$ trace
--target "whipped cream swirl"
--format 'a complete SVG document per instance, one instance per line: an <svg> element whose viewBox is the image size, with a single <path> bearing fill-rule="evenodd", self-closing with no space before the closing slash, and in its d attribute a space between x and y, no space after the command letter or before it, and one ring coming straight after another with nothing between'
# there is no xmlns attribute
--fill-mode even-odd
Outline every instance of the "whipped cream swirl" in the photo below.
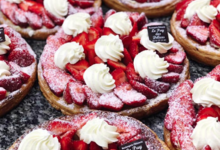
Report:
<svg viewBox="0 0 220 150"><path fill-rule="evenodd" d="M210 5L210 0L194 0L196 1L192 1L188 6L185 13L184 18L186 18L191 19L194 14L197 13L198 17L203 21L207 23L209 23L214 19L217 14L217 10L214 6Z"/></svg>
<svg viewBox="0 0 220 150"><path fill-rule="evenodd" d="M18 150L60 150L61 148L61 146L57 138L52 136L47 130L39 129L35 129L37 130L34 130L25 136L24 138L19 146Z"/></svg>
<svg viewBox="0 0 220 150"><path fill-rule="evenodd" d="M173 45L174 39L172 35L168 33L169 43L157 42L156 43L151 41L150 41L148 33L148 30L146 29L141 30L138 34L138 37L139 35L141 39L140 42L145 48L153 50L157 50L158 52L162 54L162 53L166 53L169 49L171 49Z"/></svg>
<svg viewBox="0 0 220 150"><path fill-rule="evenodd" d="M109 68L104 64L95 64L86 69L83 76L85 82L87 86L91 88L92 90L93 91L97 93L108 93L112 91L115 87L115 81L112 76L109 72Z"/></svg>
<svg viewBox="0 0 220 150"><path fill-rule="evenodd" d="M46 10L52 14L57 17L65 17L67 15L68 11L68 1L66 0L44 0L44 6Z"/></svg>
<svg viewBox="0 0 220 150"><path fill-rule="evenodd" d="M9 65L7 65L4 61L0 61L0 77L12 75L11 74L9 71L10 69Z"/></svg>
<svg viewBox="0 0 220 150"><path fill-rule="evenodd" d="M121 40L118 35L115 36L111 34L109 35L105 35L98 39L95 45L95 52L99 58L100 57L104 62L107 62L107 58L108 59L118 62L116 61L120 61L124 56L123 53L124 49L123 44Z"/></svg>
<svg viewBox="0 0 220 150"><path fill-rule="evenodd" d="M81 129L77 131L78 136L79 134L80 140L82 140L88 144L92 141L93 141L98 145L102 147L104 149L108 149L108 144L119 141L118 140L117 138L119 135L119 133L117 131L116 133L117 127L109 125L104 119L96 118L87 122Z"/></svg>
<svg viewBox="0 0 220 150"><path fill-rule="evenodd" d="M217 81L211 78L205 78L198 81L194 84L194 86L191 91L193 100L196 103L201 105L205 107L210 107L208 106L215 105L220 106L220 94L219 96L220 90L220 82Z"/></svg>
<svg viewBox="0 0 220 150"><path fill-rule="evenodd" d="M22 0L6 0L12 3L17 3L17 4L21 3Z"/></svg>
<svg viewBox="0 0 220 150"><path fill-rule="evenodd" d="M55 52L54 61L56 66L62 69L65 69L66 64L69 63L74 64L78 62L80 60L85 58L84 50L82 46L75 42L69 42L71 43L67 43L60 46L59 49Z"/></svg>
<svg viewBox="0 0 220 150"><path fill-rule="evenodd" d="M10 39L6 34L5 37L5 41L0 43L0 55L5 54L6 54L9 49L10 51L9 43L10 45L11 41Z"/></svg>
<svg viewBox="0 0 220 150"><path fill-rule="evenodd" d="M202 150L205 146L209 145L212 150L219 150L220 148L220 124L217 120L219 119L217 118L209 117L206 119L204 119L198 122L197 123L196 127L195 127L191 136L193 141L193 143L197 150Z"/></svg>
<svg viewBox="0 0 220 150"><path fill-rule="evenodd" d="M108 19L106 21L104 26L107 27L111 28L116 34L123 35L129 35L130 32L132 28L132 24L130 20L128 15L124 12L119 12L117 13L116 13L108 17Z"/></svg>
<svg viewBox="0 0 220 150"><path fill-rule="evenodd" d="M163 74L168 72L167 67L168 69L169 64L165 61L164 62L164 58L160 58L156 53L155 51L151 50L147 50L140 52L134 59L134 67L136 72L143 78L147 77L146 76L152 79L156 79L161 78Z"/></svg>
<svg viewBox="0 0 220 150"><path fill-rule="evenodd" d="M64 31L67 35L73 35L74 38L77 34L79 34L83 32L88 32L89 27L90 29L91 24L90 15L86 13L80 12L82 13L78 13L68 16L65 20L62 26L62 27Z"/></svg>

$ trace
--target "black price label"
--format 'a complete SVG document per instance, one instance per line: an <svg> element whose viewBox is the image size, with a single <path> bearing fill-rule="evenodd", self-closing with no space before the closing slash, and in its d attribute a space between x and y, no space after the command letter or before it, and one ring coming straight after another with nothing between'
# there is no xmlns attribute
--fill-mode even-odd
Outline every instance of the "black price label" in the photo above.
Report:
<svg viewBox="0 0 220 150"><path fill-rule="evenodd" d="M133 142L122 145L120 147L121 150L147 150L147 148L144 140L142 139L138 140L137 140Z"/></svg>
<svg viewBox="0 0 220 150"><path fill-rule="evenodd" d="M0 29L0 42L4 42L5 40L4 28L2 26Z"/></svg>
<svg viewBox="0 0 220 150"><path fill-rule="evenodd" d="M155 42L155 43L158 42L168 43L169 41L167 29L168 28L164 25L158 25L154 26L148 26L148 33L150 41Z"/></svg>

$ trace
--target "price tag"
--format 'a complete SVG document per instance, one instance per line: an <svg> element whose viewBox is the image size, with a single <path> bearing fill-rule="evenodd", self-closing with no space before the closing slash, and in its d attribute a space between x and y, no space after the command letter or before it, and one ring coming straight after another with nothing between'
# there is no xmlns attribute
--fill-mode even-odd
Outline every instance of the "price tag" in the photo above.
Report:
<svg viewBox="0 0 220 150"><path fill-rule="evenodd" d="M155 43L158 42L168 43L169 41L167 29L168 28L164 25L157 25L153 26L148 26L148 33L150 41L155 42Z"/></svg>
<svg viewBox="0 0 220 150"><path fill-rule="evenodd" d="M133 142L122 145L120 147L121 150L147 150L147 148L144 140L142 139L138 140L137 140Z"/></svg>
<svg viewBox="0 0 220 150"><path fill-rule="evenodd" d="M5 40L4 28L2 26L0 29L0 42L4 42Z"/></svg>

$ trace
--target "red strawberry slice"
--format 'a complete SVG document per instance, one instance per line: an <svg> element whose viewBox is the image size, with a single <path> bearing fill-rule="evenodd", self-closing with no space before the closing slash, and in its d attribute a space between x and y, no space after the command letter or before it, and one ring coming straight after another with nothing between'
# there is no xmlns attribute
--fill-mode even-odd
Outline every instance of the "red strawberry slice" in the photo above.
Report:
<svg viewBox="0 0 220 150"><path fill-rule="evenodd" d="M183 28L187 28L187 26L188 26L190 22L188 18L182 18L181 23L181 27Z"/></svg>
<svg viewBox="0 0 220 150"><path fill-rule="evenodd" d="M147 0L135 0L136 2L143 3L147 2Z"/></svg>
<svg viewBox="0 0 220 150"><path fill-rule="evenodd" d="M58 31L55 36L56 36L56 39L61 39L62 38L64 41L62 41L63 43L70 42L72 40L73 36L72 35L68 35L65 33L62 28L58 30ZM51 43L52 41L50 41ZM58 43L60 43L59 41ZM65 42L64 41L65 41Z"/></svg>
<svg viewBox="0 0 220 150"><path fill-rule="evenodd" d="M125 65L128 65L129 63L133 63L133 61L129 53L125 47L123 52L124 54L124 56L123 61Z"/></svg>
<svg viewBox="0 0 220 150"><path fill-rule="evenodd" d="M34 0L38 3L43 4L43 0Z"/></svg>
<svg viewBox="0 0 220 150"><path fill-rule="evenodd" d="M87 33L85 32L83 32L77 35L77 36L72 39L72 41L78 43L83 46L85 46L88 41L89 41L89 37Z"/></svg>
<svg viewBox="0 0 220 150"><path fill-rule="evenodd" d="M94 59L95 64L104 63L97 55Z"/></svg>
<svg viewBox="0 0 220 150"><path fill-rule="evenodd" d="M99 102L100 94L96 93L95 93L87 86L82 87L84 88L84 92L87 98L87 103L89 107L89 108L94 109L100 109L101 107L100 103Z"/></svg>
<svg viewBox="0 0 220 150"><path fill-rule="evenodd" d="M188 26L187 29L187 35L191 36L192 38L201 44L206 44L207 41L209 36L209 28L204 26Z"/></svg>
<svg viewBox="0 0 220 150"><path fill-rule="evenodd" d="M165 60L170 63L177 64L182 64L186 57L186 55L184 51L179 51L175 53L170 53L169 55L165 56Z"/></svg>
<svg viewBox="0 0 220 150"><path fill-rule="evenodd" d="M94 27L98 27L102 28L104 24L103 13L102 12L102 8L100 8L102 7L98 8L96 12L91 16L92 26Z"/></svg>
<svg viewBox="0 0 220 150"><path fill-rule="evenodd" d="M133 25L132 30L130 32L129 36L133 37L133 36L137 35L135 34L138 33L138 27L136 21Z"/></svg>
<svg viewBox="0 0 220 150"><path fill-rule="evenodd" d="M88 30L88 35L89 41L97 40L101 35L100 34L98 29L94 27L90 27L89 32Z"/></svg>
<svg viewBox="0 0 220 150"><path fill-rule="evenodd" d="M146 96L146 97L150 99L153 98L157 97L158 95L158 94L155 90L151 89L144 84L134 80L130 80L129 82L132 86L132 87L138 91L139 92Z"/></svg>
<svg viewBox="0 0 220 150"><path fill-rule="evenodd" d="M59 17L57 17L52 14L46 10L45 10L47 17L48 15L50 19L53 20L54 23L60 26L62 25L65 19L66 18L61 17L63 18Z"/></svg>
<svg viewBox="0 0 220 150"><path fill-rule="evenodd" d="M137 42L133 41L130 43L129 52L131 56L133 60L138 53L139 53L138 44Z"/></svg>
<svg viewBox="0 0 220 150"><path fill-rule="evenodd" d="M84 81L83 76L85 70L80 70L80 71L76 69L73 67L72 68L72 64L68 63L65 67L67 71L69 71L75 79L80 81Z"/></svg>
<svg viewBox="0 0 220 150"><path fill-rule="evenodd" d="M122 102L113 92L109 93L106 93L101 95L99 99L99 102L102 107L109 110L114 111L120 111L122 108L124 104Z"/></svg>
<svg viewBox="0 0 220 150"><path fill-rule="evenodd" d="M111 34L116 35L116 33L111 29L107 27L104 27L102 33L102 35L107 35Z"/></svg>
<svg viewBox="0 0 220 150"><path fill-rule="evenodd" d="M30 77L31 76L21 70L21 67L16 64L12 62L9 62L10 70L10 72L14 75L19 75L21 77L22 83L27 83L27 82Z"/></svg>
<svg viewBox="0 0 220 150"><path fill-rule="evenodd" d="M185 0L183 1L182 1L176 4L176 11L178 11L181 7L185 7L188 6L189 2L194 1L192 0Z"/></svg>
<svg viewBox="0 0 220 150"><path fill-rule="evenodd" d="M114 89L114 93L121 99L124 104L131 106L141 106L145 104L147 99L145 96L140 93L139 94L136 90L132 89L131 85L127 83L123 83L125 84L122 84Z"/></svg>
<svg viewBox="0 0 220 150"><path fill-rule="evenodd" d="M207 28L208 24L204 22L199 18L197 14L194 14L190 21L189 26L206 26Z"/></svg>
<svg viewBox="0 0 220 150"><path fill-rule="evenodd" d="M89 145L89 150L103 150L102 147L98 146L95 142L92 141Z"/></svg>
<svg viewBox="0 0 220 150"><path fill-rule="evenodd" d="M70 82L72 81L69 81L66 86L63 93L64 100L65 100L67 104L72 104L73 102L70 92ZM73 82L74 82L74 81L73 80Z"/></svg>
<svg viewBox="0 0 220 150"><path fill-rule="evenodd" d="M49 15L48 17L45 11L42 13L42 24L46 27L50 29L54 28L55 26L55 25L51 19L50 20Z"/></svg>
<svg viewBox="0 0 220 150"><path fill-rule="evenodd" d="M220 81L220 65L218 65L210 72L209 72L207 76L209 77L209 76L213 77L218 81Z"/></svg>
<svg viewBox="0 0 220 150"><path fill-rule="evenodd" d="M68 0L68 1L70 4L75 5L76 4L75 0Z"/></svg>
<svg viewBox="0 0 220 150"><path fill-rule="evenodd" d="M208 107L203 109L199 112L196 122L197 122L208 117L212 117L216 118L216 117L220 118L220 117L217 112L216 112L214 108ZM205 116L207 117L204 117Z"/></svg>
<svg viewBox="0 0 220 150"><path fill-rule="evenodd" d="M95 46L96 40L91 41L87 42L84 46L84 49L87 51L94 50L95 48Z"/></svg>
<svg viewBox="0 0 220 150"><path fill-rule="evenodd" d="M140 15L138 12L126 12L133 24L133 22L136 22Z"/></svg>
<svg viewBox="0 0 220 150"><path fill-rule="evenodd" d="M125 69L126 73L127 76L128 80L128 81L133 80L140 82L143 82L143 80L135 71L133 63L129 63L127 66L126 71Z"/></svg>
<svg viewBox="0 0 220 150"><path fill-rule="evenodd" d="M22 81L19 75L15 75L11 76L5 76L0 78L0 87L2 87L8 91L11 92L15 91L21 88L22 85Z"/></svg>
<svg viewBox="0 0 220 150"><path fill-rule="evenodd" d="M78 128L78 129L82 128L88 121L93 119L96 118L97 118L97 113L95 112L92 113L84 114L79 115L70 121L73 122Z"/></svg>
<svg viewBox="0 0 220 150"><path fill-rule="evenodd" d="M220 21L220 14L219 12L216 16L216 19L219 23Z"/></svg>
<svg viewBox="0 0 220 150"><path fill-rule="evenodd" d="M25 12L23 10L19 9L18 8L15 12L15 18L19 26L23 27L27 27L28 25L27 19L25 15Z"/></svg>
<svg viewBox="0 0 220 150"><path fill-rule="evenodd" d="M42 18L39 16L33 13L29 12L25 12L25 15L28 23L32 28L36 30L37 29L43 28L42 27Z"/></svg>
<svg viewBox="0 0 220 150"><path fill-rule="evenodd" d="M28 7L28 11L32 12L40 16L42 16L43 13L45 13L45 10L43 5L38 3L35 4Z"/></svg>
<svg viewBox="0 0 220 150"><path fill-rule="evenodd" d="M68 64L68 66L70 66L75 69L78 70L85 70L89 67L89 63L85 60L83 60L85 59L81 60L74 64Z"/></svg>
<svg viewBox="0 0 220 150"><path fill-rule="evenodd" d="M80 6L81 8L85 8L92 7L94 3L94 0L75 0L76 5Z"/></svg>
<svg viewBox="0 0 220 150"><path fill-rule="evenodd" d="M189 4L190 3L194 0L185 0L181 2L177 5L179 6L176 6L176 10L177 12L176 16L176 20L179 21L183 18L187 7Z"/></svg>
<svg viewBox="0 0 220 150"><path fill-rule="evenodd" d="M145 77L144 81L145 83L145 85L159 93L165 93L169 90L170 86L170 84L166 83L151 79L149 77Z"/></svg>
<svg viewBox="0 0 220 150"><path fill-rule="evenodd" d="M137 22L138 30L142 30L141 29L144 25L148 23L148 21L145 15L146 14L142 12L137 19L136 24Z"/></svg>
<svg viewBox="0 0 220 150"><path fill-rule="evenodd" d="M121 69L115 69L111 74L112 76L115 81L115 85L118 86L127 81L126 75L124 71Z"/></svg>
<svg viewBox="0 0 220 150"><path fill-rule="evenodd" d="M123 44L125 48L129 48L130 44L131 40L132 42L132 37L128 35L123 35L125 36L121 36L120 39L121 39Z"/></svg>
<svg viewBox="0 0 220 150"><path fill-rule="evenodd" d="M173 72L169 72L169 73L162 75L161 80L161 81L169 83L175 83L179 81L180 77L181 76L177 73Z"/></svg>
<svg viewBox="0 0 220 150"><path fill-rule="evenodd" d="M209 38L210 36L210 44L215 47L220 47L220 28L216 26L218 25L216 20L213 20L209 27L210 34Z"/></svg>
<svg viewBox="0 0 220 150"><path fill-rule="evenodd" d="M211 106L217 113L219 117L220 115L220 108L218 106L213 105ZM217 119L220 120L220 118Z"/></svg>
<svg viewBox="0 0 220 150"><path fill-rule="evenodd" d="M183 69L183 66L181 65L172 64L170 63L168 68L167 68L169 72L171 72L180 73L178 74L182 73Z"/></svg>
<svg viewBox="0 0 220 150"><path fill-rule="evenodd" d="M67 137L63 137L60 141L61 146L62 150L70 150L70 149L72 146L72 142L71 138Z"/></svg>
<svg viewBox="0 0 220 150"><path fill-rule="evenodd" d="M3 100L6 96L7 92L4 88L0 87L0 100Z"/></svg>
<svg viewBox="0 0 220 150"><path fill-rule="evenodd" d="M29 6L37 5L38 4L34 1L30 0L22 0L24 1L20 1L22 2L17 5L23 10L26 11L28 11Z"/></svg>
<svg viewBox="0 0 220 150"><path fill-rule="evenodd" d="M72 140L72 148L74 148L74 150L89 150L89 145L87 144L83 141L82 140L78 141L74 140L73 142ZM63 149L62 148L62 150L63 150ZM69 150L69 149L68 148L68 150Z"/></svg>
<svg viewBox="0 0 220 150"><path fill-rule="evenodd" d="M211 5L217 8L217 7L220 3L220 0L213 0L210 2L210 6Z"/></svg>
<svg viewBox="0 0 220 150"><path fill-rule="evenodd" d="M118 143L114 142L115 143L108 144L108 149L106 150L118 150Z"/></svg>
<svg viewBox="0 0 220 150"><path fill-rule="evenodd" d="M183 49L179 43L175 41L174 41L171 49L170 50L171 53L175 53L178 52L178 51Z"/></svg>
<svg viewBox="0 0 220 150"><path fill-rule="evenodd" d="M72 76L68 74L62 70L58 69L44 69L43 74L44 77L50 88L57 96L61 96L62 95L66 85L69 81L71 79L75 80L71 77Z"/></svg>
<svg viewBox="0 0 220 150"><path fill-rule="evenodd" d="M104 20L106 21L108 17L116 13L117 12L113 9L110 9L110 10L106 12Z"/></svg>
<svg viewBox="0 0 220 150"><path fill-rule="evenodd" d="M124 64L120 62L116 62L109 59L107 61L108 66L113 68L116 69L121 69L125 71L126 70L126 66Z"/></svg>
<svg viewBox="0 0 220 150"><path fill-rule="evenodd" d="M87 53L87 58L89 62L89 64L90 66L94 64L95 62L94 58L96 57L96 54L94 49L92 49L87 52L88 54Z"/></svg>
<svg viewBox="0 0 220 150"><path fill-rule="evenodd" d="M30 66L35 60L34 56L30 54L28 50L24 49L16 48L11 52L10 53L8 57L8 60L13 62L17 64L22 67Z"/></svg>

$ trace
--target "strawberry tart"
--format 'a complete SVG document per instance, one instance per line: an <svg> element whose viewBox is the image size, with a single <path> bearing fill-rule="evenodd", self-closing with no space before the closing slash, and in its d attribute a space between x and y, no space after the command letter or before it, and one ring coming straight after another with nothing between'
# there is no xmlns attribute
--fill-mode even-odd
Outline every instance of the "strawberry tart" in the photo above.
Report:
<svg viewBox="0 0 220 150"><path fill-rule="evenodd" d="M167 16L172 14L175 9L176 4L182 0L103 0L107 6L108 5L110 7L119 11L128 11L139 12L139 13L143 12L145 13L147 17L151 18L156 17Z"/></svg>
<svg viewBox="0 0 220 150"><path fill-rule="evenodd" d="M171 31L175 38L183 47L192 59L201 63L213 66L220 64L220 25L220 0L186 0L177 4L176 11L173 15L171 21Z"/></svg>
<svg viewBox="0 0 220 150"><path fill-rule="evenodd" d="M96 19L96 10L101 6L101 0L0 0L0 23L3 23L7 24L21 34L25 38L29 38L33 39L44 40L50 35L56 33L59 28L62 24L66 16L79 12L86 12L91 14Z"/></svg>
<svg viewBox="0 0 220 150"><path fill-rule="evenodd" d="M55 108L59 109L65 114L71 114L87 112L95 109L99 110L114 111L120 114L138 117L147 116L160 111L167 107L167 100L174 89L182 82L189 77L189 63L185 53L180 45L174 41L173 37L168 33L169 43L159 42L153 42L149 40L147 27L158 24L159 23L147 24L147 20L144 14L120 12L116 13L114 10L110 10L103 18L104 22L103 26L98 27L94 27L90 15L85 13L79 13L69 16L64 22L61 29L55 35L48 38L47 43L41 56L38 68L38 77L41 90L46 98Z"/></svg>
<svg viewBox="0 0 220 150"><path fill-rule="evenodd" d="M4 29L5 42L0 42L0 116L4 115L5 113L9 111L14 107L26 96L30 89L33 85L36 78L37 65L36 56L29 45L27 43L21 36L21 35L6 25L1 25L0 28Z"/></svg>
<svg viewBox="0 0 220 150"><path fill-rule="evenodd" d="M73 148L79 150L119 150L122 146L124 150L126 147L135 147L144 150L144 148L150 150L168 150L168 149L164 142L160 140L154 132L145 125L139 121L133 118L125 116L121 116L114 113L98 112L91 113L80 114L72 116L68 116L55 119L38 126L22 135L9 149L10 150L63 150L72 150ZM130 146L133 144L135 146Z"/></svg>
<svg viewBox="0 0 220 150"><path fill-rule="evenodd" d="M169 104L169 108L165 118L164 126L164 135L165 141L169 148L173 150L177 149L188 150L219 150L220 148L219 140L220 140L220 105L219 101L220 99L220 65L218 65L209 73L204 77L199 78L193 83L192 81L188 80L182 83L173 93L168 102Z"/></svg>

